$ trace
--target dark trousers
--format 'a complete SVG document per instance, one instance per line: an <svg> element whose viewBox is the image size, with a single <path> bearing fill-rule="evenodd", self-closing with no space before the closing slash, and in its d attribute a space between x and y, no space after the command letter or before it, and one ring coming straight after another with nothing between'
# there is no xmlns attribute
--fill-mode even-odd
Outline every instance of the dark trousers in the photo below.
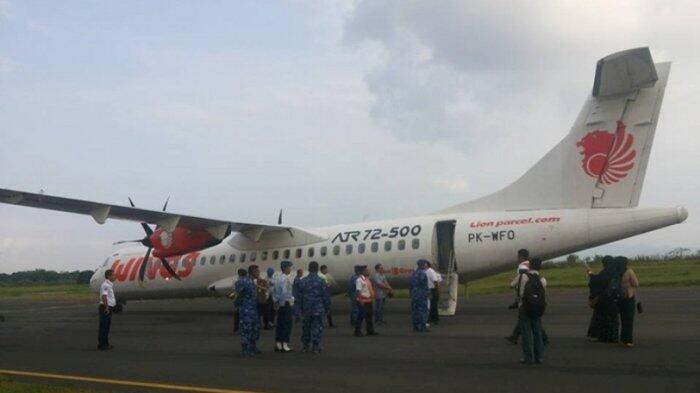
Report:
<svg viewBox="0 0 700 393"><path fill-rule="evenodd" d="M430 302L429 321L431 322L439 322L438 304L439 300L439 292L437 287L431 289L431 298Z"/></svg>
<svg viewBox="0 0 700 393"><path fill-rule="evenodd" d="M358 303L359 312L356 327L356 331L361 331L363 322L364 321L366 325L366 329L367 333L374 333L373 312L373 303Z"/></svg>
<svg viewBox="0 0 700 393"><path fill-rule="evenodd" d="M634 317L636 309L636 299L634 297L627 299L621 299L619 302L621 324L620 341L625 344L629 343L633 343L633 327Z"/></svg>
<svg viewBox="0 0 700 393"><path fill-rule="evenodd" d="M333 322L332 316L332 312L333 311L329 310L326 316L327 320L327 323L329 327L335 327L334 323Z"/></svg>
<svg viewBox="0 0 700 393"><path fill-rule="evenodd" d="M263 323L263 327L268 330L272 321L270 312L268 310L268 303L266 302L264 303L258 303L257 306L258 315L262 318Z"/></svg>
<svg viewBox="0 0 700 393"><path fill-rule="evenodd" d="M357 314L355 318L354 326L356 331L362 330L361 329L362 325L365 318L365 313L363 305L358 301L355 301L355 306L354 306L357 310Z"/></svg>
<svg viewBox="0 0 700 393"><path fill-rule="evenodd" d="M278 308L277 313L277 322L275 334L276 338L276 342L280 342L289 343L290 339L293 321L293 313L292 308L287 301L284 306Z"/></svg>
<svg viewBox="0 0 700 393"><path fill-rule="evenodd" d="M620 315L619 311L615 306L615 309L611 309L603 310L601 314L601 328L599 336L599 341L615 343L619 342L619 331Z"/></svg>
<svg viewBox="0 0 700 393"><path fill-rule="evenodd" d="M604 319L603 314L600 309L594 309L589 325L587 333L587 337L594 339L600 338L603 322Z"/></svg>
<svg viewBox="0 0 700 393"><path fill-rule="evenodd" d="M111 324L111 320L112 314L111 307L109 307L109 312L105 313L105 305L100 305L98 310L99 314L98 342L98 348L104 348L110 345L109 342L109 335Z"/></svg>
<svg viewBox="0 0 700 393"><path fill-rule="evenodd" d="M521 341L523 353L523 359L528 362L537 361L542 361L544 354L544 342L542 332L541 318L537 317L537 318L530 317L521 309L519 312L519 320L520 334L523 336Z"/></svg>
<svg viewBox="0 0 700 393"><path fill-rule="evenodd" d="M518 341L519 337L520 337L521 333L520 321L518 321L518 324L516 324L510 337L515 341ZM540 328L542 336L543 341L544 345L549 343L548 336L544 328L543 328L540 323Z"/></svg>

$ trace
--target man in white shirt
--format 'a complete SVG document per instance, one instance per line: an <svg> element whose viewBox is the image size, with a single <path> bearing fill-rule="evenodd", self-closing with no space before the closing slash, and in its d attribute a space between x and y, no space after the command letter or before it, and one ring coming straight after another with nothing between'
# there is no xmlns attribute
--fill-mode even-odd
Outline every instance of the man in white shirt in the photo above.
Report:
<svg viewBox="0 0 700 393"><path fill-rule="evenodd" d="M513 304L508 308L516 309L520 303L520 289L522 285L520 283L521 278L528 272L530 266L529 257L529 251L526 249L519 249L517 252L518 265L517 274L510 284L511 288L514 288L516 292L516 298ZM520 333L519 323L517 323L510 336L503 337L512 344L517 344Z"/></svg>
<svg viewBox="0 0 700 393"><path fill-rule="evenodd" d="M542 261L535 258L530 261L530 270L526 273L522 274L519 287L519 324L522 341L523 358L519 362L527 364L541 364L543 361L544 347L544 331L542 327L541 318L546 306L546 296L545 291L547 284L547 280L538 273L542 265ZM538 291L537 281L542 284ZM528 289L527 284L532 280L533 281Z"/></svg>
<svg viewBox="0 0 700 393"><path fill-rule="evenodd" d="M439 300L439 285L442 280L441 276L437 271L432 268L433 264L428 262L428 268L426 271L426 275L428 279L428 287L430 291L431 295L429 303L429 322L434 324L438 324L439 322L438 304Z"/></svg>
<svg viewBox="0 0 700 393"><path fill-rule="evenodd" d="M114 274L113 270L110 269L105 272L105 281L101 284L100 291L99 320L98 345L98 350L109 350L114 348L109 343L109 334L111 323L112 310L116 305L116 300L113 289Z"/></svg>
<svg viewBox="0 0 700 393"><path fill-rule="evenodd" d="M293 351L289 346L293 322L293 308L295 300L293 293L293 277L291 273L292 262L285 260L280 263L281 273L275 275L273 282L272 298L277 309L277 322L275 336L276 345L275 352L280 352L285 353Z"/></svg>
<svg viewBox="0 0 700 393"><path fill-rule="evenodd" d="M354 335L358 337L363 336L361 329L363 319L365 322L367 335L379 335L374 331L373 314L373 305L375 294L371 280L369 278L370 273L367 266L363 265L361 268L361 272L356 282L356 300L361 311L358 316L358 319Z"/></svg>

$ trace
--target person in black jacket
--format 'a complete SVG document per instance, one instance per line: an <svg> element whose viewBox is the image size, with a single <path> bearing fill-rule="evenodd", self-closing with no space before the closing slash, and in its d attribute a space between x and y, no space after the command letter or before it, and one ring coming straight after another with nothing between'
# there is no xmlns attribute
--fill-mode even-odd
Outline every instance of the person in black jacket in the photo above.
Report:
<svg viewBox="0 0 700 393"><path fill-rule="evenodd" d="M595 285L602 289L597 297L598 299L595 305L596 310L599 314L599 328L597 336L597 341L615 343L619 341L619 309L618 304L621 279L621 274L619 274L618 263L614 258L610 256L603 257L603 270L598 274L599 278Z"/></svg>

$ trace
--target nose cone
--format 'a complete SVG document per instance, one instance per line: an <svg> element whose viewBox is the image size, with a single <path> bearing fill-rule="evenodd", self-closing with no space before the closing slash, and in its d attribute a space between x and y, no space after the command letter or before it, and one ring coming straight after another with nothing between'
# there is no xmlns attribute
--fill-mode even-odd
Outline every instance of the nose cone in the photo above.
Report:
<svg viewBox="0 0 700 393"><path fill-rule="evenodd" d="M689 214L687 209L686 208L682 206L678 206L677 209L677 215L678 223L682 223L683 222L687 219Z"/></svg>
<svg viewBox="0 0 700 393"><path fill-rule="evenodd" d="M90 280L90 287L93 292L98 292L101 281L99 278L101 269L99 269L95 271Z"/></svg>

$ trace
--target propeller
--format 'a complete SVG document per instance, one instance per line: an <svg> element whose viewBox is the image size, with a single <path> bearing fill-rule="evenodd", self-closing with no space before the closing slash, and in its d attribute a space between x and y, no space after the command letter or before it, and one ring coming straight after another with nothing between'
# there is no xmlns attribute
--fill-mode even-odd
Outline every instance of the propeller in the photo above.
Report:
<svg viewBox="0 0 700 393"><path fill-rule="evenodd" d="M150 237L153 233L153 231L147 223L142 222L141 225L146 235L143 239L119 241L114 243L114 245L132 242L136 243L140 243L146 247L147 247L147 251L139 269L138 280L140 286L143 286L143 282L147 265L153 248L153 245ZM162 257L159 259L163 266L172 276L178 280L182 280L163 257ZM170 196L165 201L162 211L166 211ZM130 196L128 199L131 207L135 208L136 207Z"/></svg>

